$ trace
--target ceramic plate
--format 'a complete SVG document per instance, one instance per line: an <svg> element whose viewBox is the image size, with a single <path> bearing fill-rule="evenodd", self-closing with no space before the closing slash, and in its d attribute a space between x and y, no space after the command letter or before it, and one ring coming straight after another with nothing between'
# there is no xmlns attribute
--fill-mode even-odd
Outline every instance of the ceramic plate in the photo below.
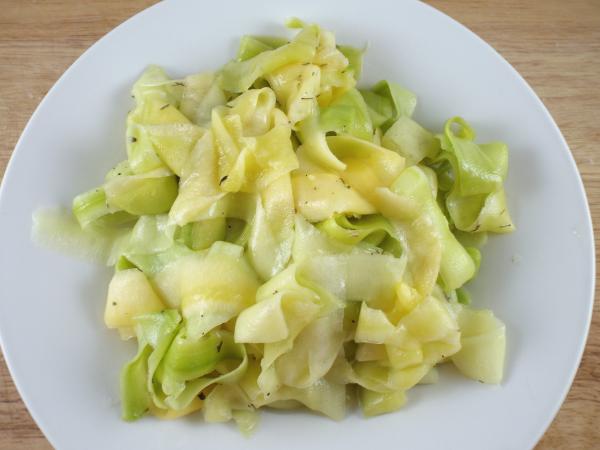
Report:
<svg viewBox="0 0 600 450"><path fill-rule="evenodd" d="M62 76L34 113L20 140L5 175L0 198L0 326L3 350L18 389L39 426L57 449L259 449L379 448L487 450L526 449L534 446L556 413L572 381L582 353L590 321L594 282L593 234L584 190L568 146L546 108L518 73L487 44L458 23L426 5L414 2L348 0L344 2L266 0L260 3L237 1L200 2L177 0L161 3L128 20L94 45ZM231 425L204 424L199 416L168 422L147 418L132 424L121 422L117 380L121 366L136 351L133 343L125 344L103 327L102 317L109 270L35 247L30 241L31 214L38 206L69 205L73 196L102 181L104 174L124 155L124 119L131 104L128 89L148 63L161 64L174 76L221 67L234 53L239 35L283 33L282 21L292 15L316 22L337 33L338 41L360 46L370 43L364 66L365 85L386 77L399 82L419 95L416 119L431 129L440 129L446 118L459 114L472 123L481 141L501 139L510 147L510 169L506 187L517 232L488 242L481 271L471 290L476 306L491 307L507 324L508 352L505 381L497 387L475 383L447 369L437 385L419 386L410 392L407 406L399 412L366 420L355 412L339 423L308 413L264 413L258 432L247 440Z"/></svg>

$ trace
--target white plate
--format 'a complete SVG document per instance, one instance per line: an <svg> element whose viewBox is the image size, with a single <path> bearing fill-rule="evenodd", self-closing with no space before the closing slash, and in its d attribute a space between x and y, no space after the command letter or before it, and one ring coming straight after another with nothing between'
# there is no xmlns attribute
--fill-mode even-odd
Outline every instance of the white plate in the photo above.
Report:
<svg viewBox="0 0 600 450"><path fill-rule="evenodd" d="M594 282L593 236L585 194L568 147L547 110L519 74L488 45L459 24L424 4L381 0L333 2L315 0L248 2L213 2L171 1L156 5L124 23L94 45L60 79L36 111L22 135L5 176L0 202L0 325L4 353L15 382L32 415L55 447L60 449L177 448L311 449L386 445L412 449L525 449L533 446L554 417L570 385L580 359L590 321ZM244 33L283 33L280 23L293 14L337 31L339 41L357 45L370 42L364 69L366 84L386 77L397 81L419 94L416 118L431 128L439 129L445 119L459 113L473 124L481 140L503 139L511 149L507 193L518 232L492 240L485 250L481 273L472 289L476 305L489 306L506 322L509 342L506 378L500 387L483 386L448 372L436 386L420 386L410 392L408 405L400 412L367 420L354 413L340 423L305 413L263 414L260 429L251 439L245 439L230 425L204 425L198 416L167 423L148 418L130 425L119 420L118 372L135 350L102 327L102 309L109 271L32 246L30 239L31 212L40 205L69 204L73 195L101 182L104 173L124 156L124 118L130 106L128 88L148 63L162 64L175 76L221 66L234 54L238 37Z"/></svg>

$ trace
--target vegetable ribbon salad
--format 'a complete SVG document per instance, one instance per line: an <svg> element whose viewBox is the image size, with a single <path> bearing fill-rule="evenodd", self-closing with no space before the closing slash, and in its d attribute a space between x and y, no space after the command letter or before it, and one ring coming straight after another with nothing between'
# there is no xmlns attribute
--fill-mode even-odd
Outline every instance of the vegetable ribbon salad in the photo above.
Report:
<svg viewBox="0 0 600 450"><path fill-rule="evenodd" d="M259 408L308 408L337 420L343 418L354 397L367 417L397 410L405 404L407 391L417 384L437 381L436 365L450 361L466 376L492 385L501 381L505 354L505 326L489 310L473 309L464 285L477 274L487 233L510 233L514 228L507 208L503 183L507 173L507 146L501 142L477 143L474 130L460 117L450 118L436 135L411 118L417 102L415 94L386 79L369 88L359 88L363 50L336 44L333 32L292 19L287 26L298 30L293 39L259 36L243 36L236 58L219 70L172 80L160 67L150 66L132 88L135 106L127 116L126 159L108 173L102 185L75 197L71 214L47 210L34 215L34 238L47 245L97 258L116 268L108 289L104 319L107 327L118 331L124 339L137 338L138 351L121 373L122 416L131 421L150 413L161 418L176 418L201 409L207 422L235 421L242 431L249 432L256 426Z"/></svg>

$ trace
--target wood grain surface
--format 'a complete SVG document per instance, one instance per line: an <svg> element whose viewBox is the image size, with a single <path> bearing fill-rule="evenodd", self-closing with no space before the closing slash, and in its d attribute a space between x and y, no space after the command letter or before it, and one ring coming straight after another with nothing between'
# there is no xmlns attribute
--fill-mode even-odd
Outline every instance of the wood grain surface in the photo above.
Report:
<svg viewBox="0 0 600 450"><path fill-rule="evenodd" d="M524 76L546 105L557 122L570 146L586 186L597 237L600 221L600 158L598 154L600 139L600 0L499 1L495 0L474 1L434 0L429 3L466 25L494 47ZM0 0L0 176L2 175L17 140L30 116L45 94L67 67L88 47L118 24L154 2L149 0L87 0ZM580 368L566 400L554 421L537 446L537 450L562 449L600 449L600 313L597 301L590 335ZM29 415L0 356L0 450L29 450L52 448Z"/></svg>

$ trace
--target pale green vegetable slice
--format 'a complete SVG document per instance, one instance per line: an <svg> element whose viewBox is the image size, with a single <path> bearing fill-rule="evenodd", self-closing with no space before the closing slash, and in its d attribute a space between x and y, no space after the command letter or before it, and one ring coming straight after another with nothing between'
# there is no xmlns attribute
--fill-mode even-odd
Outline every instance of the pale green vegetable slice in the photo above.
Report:
<svg viewBox="0 0 600 450"><path fill-rule="evenodd" d="M186 382L205 376L214 371L222 358L221 352L225 353L229 351L228 347L234 345L230 334L217 330L201 336L191 336L186 327L182 327L174 338L163 358L157 376L162 384L162 390L169 396L176 398L184 391Z"/></svg>
<svg viewBox="0 0 600 450"><path fill-rule="evenodd" d="M347 70L352 72L353 77L358 81L360 78L362 73L363 57L365 50L358 49L354 47L345 45L338 45L337 47L340 52L348 59L348 66Z"/></svg>
<svg viewBox="0 0 600 450"><path fill-rule="evenodd" d="M257 192L263 190L274 181L298 167L298 162L290 140L291 131L289 127L284 125L275 126L266 133L256 137L243 137L239 115L222 117L217 114L213 114L213 132L218 153L219 186L223 191L232 192Z"/></svg>
<svg viewBox="0 0 600 450"><path fill-rule="evenodd" d="M327 144L326 137L326 132L321 129L318 115L312 114L305 119L299 124L297 133L308 157L316 163L324 168L334 171L340 171L345 169L345 165L332 153Z"/></svg>
<svg viewBox="0 0 600 450"><path fill-rule="evenodd" d="M274 71L266 77L269 84L276 94L279 102L282 106L290 122L294 124L318 112L318 106L317 99L320 94L321 74L321 70L319 66L312 64L291 64Z"/></svg>
<svg viewBox="0 0 600 450"><path fill-rule="evenodd" d="M205 376L187 381L181 391L175 396L168 396L165 400L166 405L173 409L181 409L189 406L203 390L210 386L222 383L226 384L238 382L246 370L248 362L245 346L233 344L228 336L224 331L222 345L215 368L217 373L213 376Z"/></svg>
<svg viewBox="0 0 600 450"><path fill-rule="evenodd" d="M73 214L81 226L83 228L100 218L116 212L107 206L105 191L101 188L95 188L91 190L76 196L73 201Z"/></svg>
<svg viewBox="0 0 600 450"><path fill-rule="evenodd" d="M289 43L287 39L278 37L266 36L252 36L246 35L241 38L239 48L238 46L237 61L244 61L253 57L263 52L277 48Z"/></svg>
<svg viewBox="0 0 600 450"><path fill-rule="evenodd" d="M262 192L256 203L255 213L251 220L250 233L248 238L247 251L249 259L255 270L261 278L267 280L283 270L290 259L292 250L294 218L294 208L292 187L289 175L284 175L269 184Z"/></svg>
<svg viewBox="0 0 600 450"><path fill-rule="evenodd" d="M241 432L245 435L250 435L255 429L258 423L258 413L253 406L244 391L237 385L230 384L226 385L220 384L213 389L208 395L204 404L204 418L209 423L227 422L234 419Z"/></svg>
<svg viewBox="0 0 600 450"><path fill-rule="evenodd" d="M256 294L257 303L244 310L238 317L235 328L235 336L236 342L251 343L277 344L274 348L280 349L284 347L289 347L300 331L317 316L321 308L319 304L320 300L317 294L308 288L299 284L296 279L296 268L293 264L261 286ZM265 353L271 352L276 353L265 346Z"/></svg>
<svg viewBox="0 0 600 450"><path fill-rule="evenodd" d="M280 356L275 363L275 369L280 380L284 385L299 388L308 388L328 373L338 354L343 338L342 322L343 318L343 310L339 309L315 320L300 333L295 340L293 348L288 352Z"/></svg>
<svg viewBox="0 0 600 450"><path fill-rule="evenodd" d="M122 417L126 420L134 420L143 416L157 399L153 389L153 381L154 373L164 354L171 342L179 326L180 316L174 309L162 312L144 315L137 317L135 328L138 339L138 355L124 367L121 374Z"/></svg>
<svg viewBox="0 0 600 450"><path fill-rule="evenodd" d="M338 134L348 134L364 140L371 140L373 133L373 126L365 102L359 92L355 89L350 89L342 95L304 120L299 124L298 133L300 140L305 148L306 155L324 168L336 170L345 170L345 164L332 151L326 138L327 133L334 132Z"/></svg>
<svg viewBox="0 0 600 450"><path fill-rule="evenodd" d="M174 241L174 237L176 226L169 221L168 215L158 215L154 216L144 216L140 217L127 239L120 247L121 266L119 269L137 267L148 276L152 276L161 271L165 266L178 259L191 253L190 249Z"/></svg>
<svg viewBox="0 0 600 450"><path fill-rule="evenodd" d="M165 305L154 291L145 275L140 271L136 269L130 269L121 271L115 273L109 285L105 309L104 318L105 325L109 328L134 328L134 318L139 315L157 312L165 309Z"/></svg>
<svg viewBox="0 0 600 450"><path fill-rule="evenodd" d="M230 243L215 242L210 248L202 253L188 255L174 261L153 277L153 281L163 299L172 307L180 307L187 322L189 335L198 336L229 320L254 303L256 291L259 285L258 279L243 254L243 248Z"/></svg>
<svg viewBox="0 0 600 450"><path fill-rule="evenodd" d="M406 262L405 258L396 258L390 255L372 254L367 251L346 254L315 256L301 263L299 270L303 278L322 287L339 299L353 301L365 301L383 307L390 307L396 296L396 285L402 278ZM377 277L370 276L373 273L378 273Z"/></svg>
<svg viewBox="0 0 600 450"><path fill-rule="evenodd" d="M444 134L439 137L443 151L438 157L436 162L448 160L452 168L454 180L451 185L451 189L446 198L446 204L450 217L455 225L460 230L470 232L478 232L489 231L500 233L507 233L515 229L507 209L506 200L503 185L508 167L508 151L506 145L498 142L478 145L474 142L475 134L472 128L460 117L454 117L447 121L444 128Z"/></svg>
<svg viewBox="0 0 600 450"><path fill-rule="evenodd" d="M193 250L203 250L210 247L215 241L226 240L228 225L224 217L216 217L218 218L207 219L196 222L189 223L183 227L180 227L175 233L175 241L180 242Z"/></svg>
<svg viewBox="0 0 600 450"><path fill-rule="evenodd" d="M181 83L171 80L162 68L150 65L134 85L131 91L137 105L127 116L127 151L130 168L136 174L143 173L165 167L155 150L154 146L147 133L146 126L151 125L164 125L187 124L188 120L178 109L182 94L182 88Z"/></svg>
<svg viewBox="0 0 600 450"><path fill-rule="evenodd" d="M348 187L340 176L336 174L322 172L313 174L299 173L293 175L292 182L296 209L308 220L312 222L319 222L327 219L337 214L360 215L377 213L375 207L354 189Z"/></svg>
<svg viewBox="0 0 600 450"><path fill-rule="evenodd" d="M497 384L501 382L503 376L506 347L506 334L504 324L495 317L490 310L472 310L466 307L461 309L458 318L461 329L461 350L456 354L452 356L452 361L462 374L484 383Z"/></svg>
<svg viewBox="0 0 600 450"><path fill-rule="evenodd" d="M145 125L145 131L156 152L165 165L174 173L180 177L183 172L184 167L195 144L205 131L195 125L184 123L177 124Z"/></svg>
<svg viewBox="0 0 600 450"><path fill-rule="evenodd" d="M113 177L104 184L107 205L112 208L125 211L134 215L162 214L169 211L178 193L178 184L176 178L168 171L161 169L138 175L126 175Z"/></svg>
<svg viewBox="0 0 600 450"><path fill-rule="evenodd" d="M472 257L453 235L446 219L433 196L427 179L422 169L414 166L406 169L396 181L392 187L392 191L408 197L420 204L422 216L427 217L441 239L441 258L439 275L447 291L457 289L474 276L476 267Z"/></svg>
<svg viewBox="0 0 600 450"><path fill-rule="evenodd" d="M140 349L136 357L123 368L121 375L121 390L122 412L122 418L129 421L138 419L144 415L149 409L151 405L151 396L147 389L147 360L153 349L148 344L140 345Z"/></svg>
<svg viewBox="0 0 600 450"><path fill-rule="evenodd" d="M360 388L360 404L363 414L368 417L379 415L395 411L401 408L406 402L406 396L404 391L398 391L387 393L383 393L367 390L369 389Z"/></svg>
<svg viewBox="0 0 600 450"><path fill-rule="evenodd" d="M303 405L310 409L323 414L335 420L340 420L345 416L347 396L346 385L337 382L328 376L319 380L310 387L302 389L284 386L272 391L265 391L260 389L258 382L261 367L256 363L249 362L248 369L240 384L242 388L255 407L269 406L273 408L284 409L296 408Z"/></svg>
<svg viewBox="0 0 600 450"><path fill-rule="evenodd" d="M318 224L318 228L326 233L333 238L350 245L355 245L364 240L368 240L375 245L379 244L385 237L387 227L391 229L390 225L386 223L384 218L374 215L370 215L351 221L346 215L337 215Z"/></svg>
<svg viewBox="0 0 600 450"><path fill-rule="evenodd" d="M242 92L248 89L257 79L270 72L290 63L300 63L311 60L315 53L318 41L318 31L317 27L306 27L289 43L275 49L262 52L251 58L243 61L233 61L225 65L221 74L220 86L226 91L235 92Z"/></svg>
<svg viewBox="0 0 600 450"><path fill-rule="evenodd" d="M225 192L220 190L218 177L217 166L218 155L214 145L212 132L208 131L198 142L191 153L180 181L178 194L169 212L170 219L179 226L183 226L201 219L203 213L220 199L225 196Z"/></svg>
<svg viewBox="0 0 600 450"><path fill-rule="evenodd" d="M439 142L432 133L422 127L415 121L407 116L402 116L397 119L385 133L382 138L382 145L387 148L396 151L406 159L408 165L417 164L426 158L434 158L440 150Z"/></svg>
<svg viewBox="0 0 600 450"><path fill-rule="evenodd" d="M218 78L214 73L206 72L187 76L181 83L183 87L180 108L181 112L191 121L197 125L204 126L210 122L211 112L214 107L225 104L227 99L225 94L218 84Z"/></svg>
<svg viewBox="0 0 600 450"><path fill-rule="evenodd" d="M321 129L325 132L334 132L338 134L349 134L361 139L368 140L372 140L373 131L373 127L365 101L357 89L350 89L341 96L333 101L327 106L320 109L319 121Z"/></svg>
<svg viewBox="0 0 600 450"><path fill-rule="evenodd" d="M134 84L132 88L132 94L137 103L141 103L148 99L153 98L162 100L166 103L171 103L177 106L181 100L182 90L182 86L174 80L171 80L164 70L160 67L155 65L150 65L143 73L140 77Z"/></svg>
<svg viewBox="0 0 600 450"><path fill-rule="evenodd" d="M417 100L414 94L397 84L386 80L382 80L374 85L370 90L360 90L368 107L369 111L374 127L380 127L384 132L401 116L412 116Z"/></svg>

